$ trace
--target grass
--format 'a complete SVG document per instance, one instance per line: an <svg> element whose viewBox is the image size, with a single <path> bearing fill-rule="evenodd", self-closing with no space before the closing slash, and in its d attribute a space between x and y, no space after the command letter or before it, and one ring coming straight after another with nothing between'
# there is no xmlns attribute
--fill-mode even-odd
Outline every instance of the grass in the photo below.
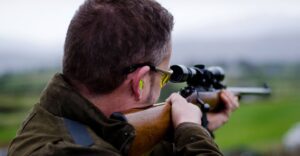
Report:
<svg viewBox="0 0 300 156"><path fill-rule="evenodd" d="M8 102L6 105L11 104L11 108L5 110L8 112L4 112L0 113L0 119L2 119L0 123L0 146L6 146L16 134L17 130L22 122L26 117L28 112L33 104L37 103L36 102L37 97L32 97L10 96L6 95L6 96L1 95L0 98L0 102L2 105L3 101Z"/></svg>
<svg viewBox="0 0 300 156"><path fill-rule="evenodd" d="M38 102L39 95L42 89L43 89L47 82L52 76L55 70L49 71L38 71L27 73L12 74L2 75L0 78L0 120L1 118L0 127L0 146L6 146L12 139L16 134L17 130L24 119L26 118L27 114L33 105Z"/></svg>
<svg viewBox="0 0 300 156"><path fill-rule="evenodd" d="M216 141L219 145L221 149L226 150L233 149L239 147L247 147L252 148L263 151L268 149L273 146L281 144L284 136L288 129L292 127L295 123L300 121L300 116L299 112L300 108L300 94L295 89L295 92L288 92L285 94L275 95L269 100L264 100L250 103L244 102L241 103L241 108L233 114L229 122L220 129L216 131Z"/></svg>

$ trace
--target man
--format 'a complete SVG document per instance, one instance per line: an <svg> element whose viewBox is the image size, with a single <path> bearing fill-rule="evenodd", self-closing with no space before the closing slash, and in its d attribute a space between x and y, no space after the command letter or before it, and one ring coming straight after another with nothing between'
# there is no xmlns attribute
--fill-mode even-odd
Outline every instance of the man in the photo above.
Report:
<svg viewBox="0 0 300 156"><path fill-rule="evenodd" d="M122 112L136 108L145 108L154 104L159 97L161 88L165 85L170 74L169 67L169 62L171 55L171 33L173 26L173 17L168 11L152 0L87 0L79 9L70 23L66 38L63 62L63 73L55 75L42 94L39 103L35 105L31 113L24 122L16 137L12 142L9 148L9 155L127 155L135 135L134 127L126 122L125 117L115 112ZM218 148L209 134L201 125L202 113L198 107L188 102L178 94L174 93L166 101L171 104L172 123L174 128L174 135L172 143L163 143L154 148L151 154L156 155L207 155L222 155ZM231 112L239 106L235 96L224 90L220 95L226 107L224 111L216 114L209 114L208 130L214 130L227 121Z"/></svg>

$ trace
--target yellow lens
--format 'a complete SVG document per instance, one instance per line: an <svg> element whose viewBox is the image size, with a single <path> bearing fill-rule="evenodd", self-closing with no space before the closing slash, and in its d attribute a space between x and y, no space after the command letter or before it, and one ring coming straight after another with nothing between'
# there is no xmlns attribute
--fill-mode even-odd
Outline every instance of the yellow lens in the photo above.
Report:
<svg viewBox="0 0 300 156"><path fill-rule="evenodd" d="M160 87L163 88L168 82L170 78L170 74L164 73L163 72L161 79Z"/></svg>

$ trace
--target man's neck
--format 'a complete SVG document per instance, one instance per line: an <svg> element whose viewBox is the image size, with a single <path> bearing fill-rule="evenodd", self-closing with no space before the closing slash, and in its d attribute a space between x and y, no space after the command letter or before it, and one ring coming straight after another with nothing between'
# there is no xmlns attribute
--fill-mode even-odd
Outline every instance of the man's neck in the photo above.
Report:
<svg viewBox="0 0 300 156"><path fill-rule="evenodd" d="M75 81L72 81L72 84L81 95L88 100L102 112L105 116L109 117L112 113L117 112L123 112L126 110L131 109L133 105L138 105L136 100L131 96L130 97L131 92L127 87L123 86L121 86L114 90L113 92L105 94L95 94L90 91L86 86Z"/></svg>
<svg viewBox="0 0 300 156"><path fill-rule="evenodd" d="M112 113L117 112L122 112L126 110L131 109L127 107L129 103L133 103L135 101L131 101L127 96L127 98L122 94L111 93L109 94L102 95L91 97L85 97L100 110L104 113L105 116L109 117Z"/></svg>
<svg viewBox="0 0 300 156"><path fill-rule="evenodd" d="M115 112L124 112L134 108L144 108L148 107L154 103L149 103L146 101L140 101L142 100L136 98L133 93L129 86L127 81L117 88L110 93L104 94L95 94L90 91L86 86L80 83L75 81L71 81L72 84L81 95L89 101L101 111L106 117L110 117L111 114Z"/></svg>

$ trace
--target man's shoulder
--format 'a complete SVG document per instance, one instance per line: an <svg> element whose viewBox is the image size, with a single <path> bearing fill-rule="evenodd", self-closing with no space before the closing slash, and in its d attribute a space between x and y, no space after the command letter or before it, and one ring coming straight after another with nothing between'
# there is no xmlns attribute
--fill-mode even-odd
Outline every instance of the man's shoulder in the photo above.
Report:
<svg viewBox="0 0 300 156"><path fill-rule="evenodd" d="M31 112L25 120L22 125L20 130L19 130L18 134L27 133L44 134L44 133L48 135L54 133L57 135L58 134L63 134L60 132L65 132L65 130L63 122L63 118L56 116L51 113L42 107L41 107L40 103L37 103L33 108Z"/></svg>
<svg viewBox="0 0 300 156"><path fill-rule="evenodd" d="M73 137L66 125L66 118L53 115L38 104L36 104L27 118L26 118L16 136L9 146L9 150L8 155L30 155L34 154L41 155L47 154L51 155L64 154L69 155L72 153L74 154L75 151L79 152L84 152L87 154L101 151L105 153L120 153L114 147L105 141L101 138L87 126L83 125L87 130L88 135L91 137L92 143L90 146L86 146L76 143L76 141Z"/></svg>
<svg viewBox="0 0 300 156"><path fill-rule="evenodd" d="M39 105L41 104L36 104L31 111L27 117L23 122L20 128L17 133L17 135L12 141L9 148L9 154L16 152L21 153L23 154L21 155L26 155L36 150L47 143L48 142L53 142L58 141L63 139L67 139L66 135L66 131L63 124L63 120L60 118L55 116L48 112ZM18 154L14 154L12 155L16 155Z"/></svg>

